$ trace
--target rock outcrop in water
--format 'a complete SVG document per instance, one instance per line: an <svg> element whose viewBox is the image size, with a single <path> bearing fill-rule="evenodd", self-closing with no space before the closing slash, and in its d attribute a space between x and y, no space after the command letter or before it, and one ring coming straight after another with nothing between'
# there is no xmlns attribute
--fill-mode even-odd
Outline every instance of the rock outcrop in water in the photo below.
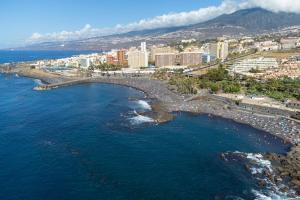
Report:
<svg viewBox="0 0 300 200"><path fill-rule="evenodd" d="M274 181L277 184L285 183L297 193L297 195L300 195L300 146L296 144L286 156L274 154L275 153L270 153L265 155L265 158L271 161L275 169L275 177Z"/></svg>

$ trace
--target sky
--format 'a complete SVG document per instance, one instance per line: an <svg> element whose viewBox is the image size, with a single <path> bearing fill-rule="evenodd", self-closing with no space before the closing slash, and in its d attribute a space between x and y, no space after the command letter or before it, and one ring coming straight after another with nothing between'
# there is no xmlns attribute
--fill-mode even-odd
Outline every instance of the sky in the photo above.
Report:
<svg viewBox="0 0 300 200"><path fill-rule="evenodd" d="M72 40L137 30L186 25L205 21L226 13L231 13L237 10L252 7L261 7L276 12L283 11L300 13L300 0L153 0L149 1L143 0L0 0L0 48L8 48L21 46L39 42L58 41Z"/></svg>

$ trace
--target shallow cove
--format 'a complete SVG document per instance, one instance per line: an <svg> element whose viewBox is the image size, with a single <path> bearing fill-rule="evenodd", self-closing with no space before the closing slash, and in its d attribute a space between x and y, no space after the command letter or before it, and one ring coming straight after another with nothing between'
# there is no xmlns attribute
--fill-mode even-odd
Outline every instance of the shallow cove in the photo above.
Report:
<svg viewBox="0 0 300 200"><path fill-rule="evenodd" d="M62 88L41 92L32 91L35 82L31 79L0 74L0 196L0 200L13 199L109 199L213 199L217 197L221 199L233 199L240 197L247 199L255 199L251 189L257 189L256 183L242 165L227 163L220 158L220 153L229 151L252 152L269 152L284 153L289 149L281 141L249 126L237 123L230 120L204 115L195 116L187 113L177 113L174 121L160 125L156 125L146 120L139 121L134 111L148 109L139 102L131 99L144 98L144 94L134 89L115 85L101 84L94 83Z"/></svg>

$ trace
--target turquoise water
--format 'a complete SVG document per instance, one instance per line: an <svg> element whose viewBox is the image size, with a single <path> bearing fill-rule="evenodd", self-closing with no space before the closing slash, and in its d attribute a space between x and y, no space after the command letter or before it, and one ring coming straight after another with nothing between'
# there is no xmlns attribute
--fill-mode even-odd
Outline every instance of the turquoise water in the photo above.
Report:
<svg viewBox="0 0 300 200"><path fill-rule="evenodd" d="M40 92L31 90L37 82L31 79L0 74L0 200L24 200L57 199L76 200L87 199L91 200L120 199L236 199L255 199L252 189L258 189L256 182L246 170L243 165L235 162L226 162L221 159L220 154L229 151L252 152L275 152L284 153L288 147L283 145L280 140L267 137L265 133L244 125L236 123L230 120L202 115L193 115L186 113L176 113L176 119L168 123L157 125L153 123L146 117L135 115L135 110L142 111L147 109L143 93L126 87L102 84L87 84ZM144 101L131 100L137 98Z"/></svg>

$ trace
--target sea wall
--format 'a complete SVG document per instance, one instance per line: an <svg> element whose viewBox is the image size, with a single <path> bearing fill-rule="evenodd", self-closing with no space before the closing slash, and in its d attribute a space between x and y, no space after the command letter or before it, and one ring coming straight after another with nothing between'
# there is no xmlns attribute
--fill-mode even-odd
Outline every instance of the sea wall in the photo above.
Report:
<svg viewBox="0 0 300 200"><path fill-rule="evenodd" d="M298 113L295 111L291 111L278 108L262 106L258 105L244 103L242 102L238 102L232 99L215 95L211 95L210 98L212 98L216 100L222 101L222 102L234 107L247 111L257 113L269 115L277 115L282 116L289 117L296 114Z"/></svg>

